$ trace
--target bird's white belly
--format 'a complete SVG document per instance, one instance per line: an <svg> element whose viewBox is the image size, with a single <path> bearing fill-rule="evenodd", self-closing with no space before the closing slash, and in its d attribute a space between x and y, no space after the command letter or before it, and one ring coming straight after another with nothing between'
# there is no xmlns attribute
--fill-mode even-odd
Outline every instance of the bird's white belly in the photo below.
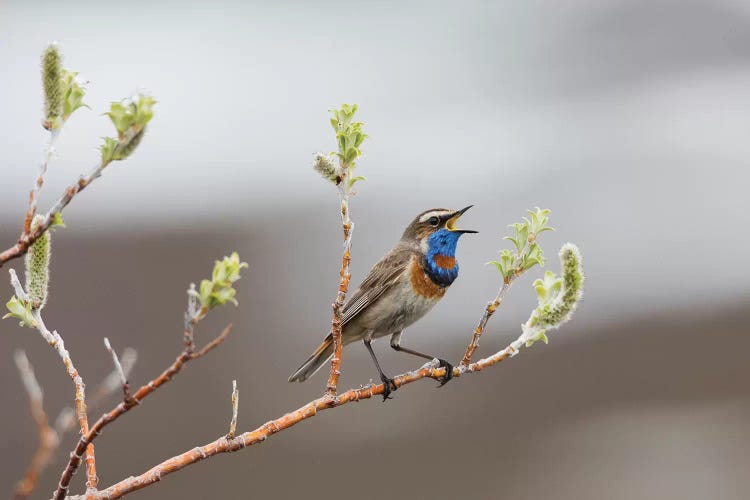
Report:
<svg viewBox="0 0 750 500"><path fill-rule="evenodd" d="M363 330L363 334L367 331L372 331L375 338L381 337L399 332L408 327L421 318L438 302L439 298L421 296L414 293L407 282L400 286L396 286L391 290L383 295L377 302L361 313L361 317L357 319L358 326Z"/></svg>

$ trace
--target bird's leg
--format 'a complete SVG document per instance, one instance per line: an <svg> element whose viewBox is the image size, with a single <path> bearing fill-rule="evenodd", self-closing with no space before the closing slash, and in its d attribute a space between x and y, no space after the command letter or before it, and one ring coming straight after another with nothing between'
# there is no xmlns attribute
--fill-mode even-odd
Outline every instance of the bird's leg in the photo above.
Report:
<svg viewBox="0 0 750 500"><path fill-rule="evenodd" d="M376 357L371 345L372 338L372 334L368 333L363 340L365 346L370 354L375 365L379 373L380 378L384 385L383 400L392 399L390 396L391 392L398 390L393 379L386 376L383 372Z"/></svg>
<svg viewBox="0 0 750 500"><path fill-rule="evenodd" d="M453 365L447 361L441 358L437 358L400 345L401 337L401 332L394 333L391 338L390 344L393 349L397 351L406 353L430 360L434 359L438 359L439 363L439 367L444 367L446 371L444 376L440 378L440 385L437 387L441 387L453 378Z"/></svg>

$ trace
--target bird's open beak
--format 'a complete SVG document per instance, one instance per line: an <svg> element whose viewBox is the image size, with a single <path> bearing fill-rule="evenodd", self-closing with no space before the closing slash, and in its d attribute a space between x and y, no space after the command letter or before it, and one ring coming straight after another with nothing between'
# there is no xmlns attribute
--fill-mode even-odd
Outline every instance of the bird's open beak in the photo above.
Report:
<svg viewBox="0 0 750 500"><path fill-rule="evenodd" d="M464 213L470 209L474 205L471 205L453 213L448 220L445 227L449 230L461 233L476 233L479 232L474 230L458 229L455 226L456 222Z"/></svg>

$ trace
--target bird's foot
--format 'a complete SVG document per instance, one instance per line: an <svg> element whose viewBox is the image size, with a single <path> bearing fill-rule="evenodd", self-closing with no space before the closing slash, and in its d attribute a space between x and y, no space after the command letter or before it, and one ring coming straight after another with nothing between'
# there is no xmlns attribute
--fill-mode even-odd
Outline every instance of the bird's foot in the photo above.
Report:
<svg viewBox="0 0 750 500"><path fill-rule="evenodd" d="M383 397L383 402L389 399L391 399L390 394L398 389L393 379L388 377L384 375L381 375L381 380L384 384Z"/></svg>
<svg viewBox="0 0 750 500"><path fill-rule="evenodd" d="M439 363L438 368L445 368L445 375L439 379L438 379L440 383L438 387L442 387L443 386L453 379L453 365L445 360L438 358Z"/></svg>

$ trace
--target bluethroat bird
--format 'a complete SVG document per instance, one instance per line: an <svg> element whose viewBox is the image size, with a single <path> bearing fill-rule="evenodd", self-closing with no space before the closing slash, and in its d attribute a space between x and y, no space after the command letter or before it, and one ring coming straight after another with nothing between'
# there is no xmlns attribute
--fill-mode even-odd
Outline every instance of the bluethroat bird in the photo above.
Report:
<svg viewBox="0 0 750 500"><path fill-rule="evenodd" d="M402 331L424 316L444 295L447 289L458 276L459 266L455 256L456 246L461 235L478 231L456 229L456 222L471 206L461 210L433 209L420 213L407 227L400 240L370 271L359 287L344 305L342 315L342 339L344 346L361 340L367 349L385 386L384 399L388 399L391 392L397 389L392 379L384 374L371 345L372 340L390 335L390 344L393 349L431 360L435 357L401 345ZM333 352L333 339L330 333L312 354L289 378L289 382L305 381L331 359ZM442 386L453 377L451 364L439 357L440 367L446 367L446 375L441 381Z"/></svg>

